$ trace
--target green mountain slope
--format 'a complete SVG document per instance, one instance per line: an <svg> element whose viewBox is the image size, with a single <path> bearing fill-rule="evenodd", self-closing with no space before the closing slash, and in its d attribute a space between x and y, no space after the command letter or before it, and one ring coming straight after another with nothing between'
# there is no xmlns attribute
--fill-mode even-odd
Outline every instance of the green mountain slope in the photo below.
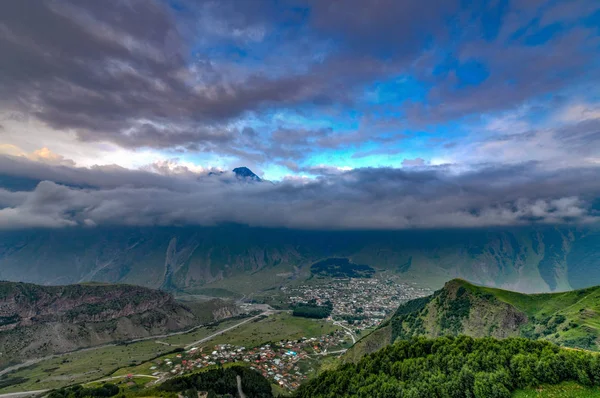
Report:
<svg viewBox="0 0 600 398"><path fill-rule="evenodd" d="M332 258L372 267L378 272L391 271L399 273L407 280L417 281L431 288L440 288L446 280L459 277L481 284L530 293L568 290L600 284L600 233L597 229L555 228L537 228L389 231L313 231L243 227L236 224L212 227L87 228L79 229L0 231L0 279L45 284L68 284L92 281L135 284L154 288L202 294L218 289L224 295L241 295L286 284L293 280L309 277L311 265Z"/></svg>
<svg viewBox="0 0 600 398"><path fill-rule="evenodd" d="M525 337L533 339L544 339L563 346L593 350L599 350L598 340L600 333L600 286L567 292L542 294L525 294L474 285L463 280L456 279L449 282L441 289L431 296L410 301L399 307L394 316L373 334L365 337L349 352L347 358L354 361L365 353L372 352L399 339L409 339L416 336L436 337L450 335L466 335L476 337Z"/></svg>
<svg viewBox="0 0 600 398"><path fill-rule="evenodd" d="M225 303L206 303L204 311L196 305L193 309L174 300L169 293L131 285L85 284L62 286L41 286L24 283L0 282L0 367L12 361L22 361L51 354L93 346L162 334L191 327L201 322L213 321L213 312L218 313L226 307Z"/></svg>

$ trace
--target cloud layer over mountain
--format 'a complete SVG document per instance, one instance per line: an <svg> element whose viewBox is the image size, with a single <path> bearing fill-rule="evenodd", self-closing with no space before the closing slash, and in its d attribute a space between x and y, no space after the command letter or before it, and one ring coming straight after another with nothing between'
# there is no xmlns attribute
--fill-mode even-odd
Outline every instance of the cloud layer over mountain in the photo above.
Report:
<svg viewBox="0 0 600 398"><path fill-rule="evenodd" d="M600 144L600 3L595 0L480 0L468 2L456 0L283 0L219 0L21 1L0 1L0 228L63 227L110 225L206 225L225 222L300 228L428 228L595 222L598 216ZM242 182L226 171L246 165L270 183Z"/></svg>
<svg viewBox="0 0 600 398"><path fill-rule="evenodd" d="M279 182L246 182L236 179L232 173L214 174L182 173L168 176L142 171L133 171L116 167L98 167L91 169L80 169L64 166L48 166L21 158L0 157L0 168L3 182L27 182L33 190L24 187L0 191L0 228L9 229L35 227L93 227L99 225L151 226L156 225L210 225L233 222L257 226L320 229L390 229L497 226L537 224L583 224L597 222L599 214L597 199L600 195L600 182L598 171L592 168L574 168L556 171L541 170L535 164L507 167L482 167L474 171L457 172L450 167L425 167L409 169L369 168L327 173L316 179L289 179Z"/></svg>

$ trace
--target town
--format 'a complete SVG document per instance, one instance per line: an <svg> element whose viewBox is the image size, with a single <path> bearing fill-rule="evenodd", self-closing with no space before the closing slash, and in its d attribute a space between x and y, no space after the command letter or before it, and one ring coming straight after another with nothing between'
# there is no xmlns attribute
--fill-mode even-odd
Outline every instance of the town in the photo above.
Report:
<svg viewBox="0 0 600 398"><path fill-rule="evenodd" d="M354 278L330 280L326 283L306 284L295 287L284 287L280 288L288 295L289 302L292 306L301 303L313 302L319 305L332 305L331 320L337 321L354 329L360 331L378 326L388 315L397 309L399 305L406 301L432 294L431 290L418 287L416 285L383 277L375 277L373 278Z"/></svg>
<svg viewBox="0 0 600 398"><path fill-rule="evenodd" d="M161 378L182 375L201 369L217 366L224 366L235 363L245 363L271 381L286 390L294 390L312 373L316 370L312 363L326 355L343 353L350 344L344 331L335 331L317 338L302 338L298 340L284 340L274 343L264 344L258 347L250 348L228 344L219 344L210 349L203 347L194 347L166 358L156 359L151 369L153 375Z"/></svg>

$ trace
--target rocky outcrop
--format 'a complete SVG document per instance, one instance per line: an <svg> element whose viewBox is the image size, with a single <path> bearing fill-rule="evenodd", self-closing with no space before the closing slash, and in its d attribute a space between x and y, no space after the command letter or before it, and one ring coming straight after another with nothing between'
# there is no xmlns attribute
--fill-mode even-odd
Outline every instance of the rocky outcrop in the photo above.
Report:
<svg viewBox="0 0 600 398"><path fill-rule="evenodd" d="M136 286L124 285L91 284L60 286L41 286L23 283L0 282L0 365L12 360L21 360L113 342L123 341L181 330L192 326L198 323L198 319L190 309L174 300L169 293Z"/></svg>
<svg viewBox="0 0 600 398"><path fill-rule="evenodd" d="M212 311L213 318L217 321L239 315L241 314L239 307L238 307L234 305L227 305L216 309Z"/></svg>
<svg viewBox="0 0 600 398"><path fill-rule="evenodd" d="M71 323L96 322L121 318L143 313L154 310L164 310L178 305L168 293L136 286L124 285L91 284L60 286L41 286L23 283L0 282L0 320L0 330L6 330L21 326L28 326L50 322Z"/></svg>

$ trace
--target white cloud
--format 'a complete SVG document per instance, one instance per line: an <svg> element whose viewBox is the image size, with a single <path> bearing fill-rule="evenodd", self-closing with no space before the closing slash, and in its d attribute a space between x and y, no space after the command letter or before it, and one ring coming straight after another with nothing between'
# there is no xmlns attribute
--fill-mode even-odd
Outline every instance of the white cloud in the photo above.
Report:
<svg viewBox="0 0 600 398"><path fill-rule="evenodd" d="M557 113L556 120L565 123L577 123L582 122L587 120L591 120L600 119L600 104L592 103L578 102L580 103L574 103L567 106Z"/></svg>

